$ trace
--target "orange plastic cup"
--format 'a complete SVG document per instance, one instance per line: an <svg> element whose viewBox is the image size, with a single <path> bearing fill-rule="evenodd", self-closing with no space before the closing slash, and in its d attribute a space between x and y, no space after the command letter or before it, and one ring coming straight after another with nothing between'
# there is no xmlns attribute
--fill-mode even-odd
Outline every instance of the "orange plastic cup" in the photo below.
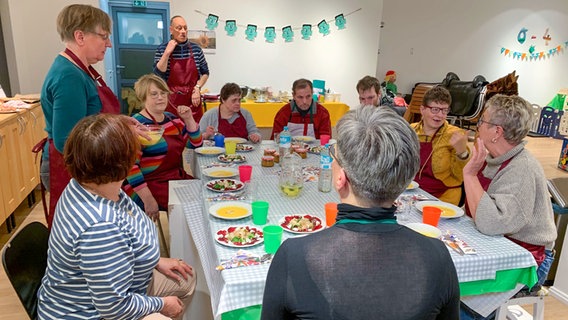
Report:
<svg viewBox="0 0 568 320"><path fill-rule="evenodd" d="M325 204L325 205L326 225L329 227L334 225L335 224L338 210L337 207L337 203L330 202Z"/></svg>
<svg viewBox="0 0 568 320"><path fill-rule="evenodd" d="M431 225L435 227L437 227L442 211L440 208L431 206L424 206L422 209L423 219L423 223Z"/></svg>

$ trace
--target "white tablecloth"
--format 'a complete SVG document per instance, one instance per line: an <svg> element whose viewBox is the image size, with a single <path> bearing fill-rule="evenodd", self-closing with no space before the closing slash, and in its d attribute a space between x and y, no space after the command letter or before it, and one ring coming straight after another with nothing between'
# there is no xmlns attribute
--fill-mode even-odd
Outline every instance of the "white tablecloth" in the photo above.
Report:
<svg viewBox="0 0 568 320"><path fill-rule="evenodd" d="M181 203L186 220L201 261L210 292L213 314L219 317L222 313L249 306L261 304L266 276L269 266L264 265L245 267L220 271L214 270L220 261L232 257L238 249L217 244L214 237L217 230L232 225L252 224L251 218L234 221L221 220L208 214L208 207L215 202L203 200L215 194L204 188L201 179L184 182L170 182ZM503 237L483 235L476 230L471 219L465 216L457 219L441 219L439 227L444 233L449 230L476 249L479 254L462 256L448 248L454 261L460 283L495 278L496 271L529 267L537 265L529 252ZM277 166L273 168L260 168L260 160L263 148L256 144L257 150L245 154L249 164L253 165L253 174L252 179L256 188L255 196L270 203L268 224L276 224L281 217L288 214L309 214L318 216L325 221L324 206L325 202L338 202L338 196L334 191L327 193L317 192L317 182L306 182L300 197L292 200L281 195L278 186ZM519 287L509 292L466 297L461 299L480 314L486 315L518 291ZM209 156L197 156L195 176L201 177L201 167L217 159ZM414 207L406 222L421 222L421 214ZM304 163L309 166L317 164L318 157L310 154ZM252 253L263 254L265 248L261 245L248 248ZM405 194L424 193L421 189L404 192ZM296 236L285 232L283 239ZM172 241L180 237L172 232Z"/></svg>

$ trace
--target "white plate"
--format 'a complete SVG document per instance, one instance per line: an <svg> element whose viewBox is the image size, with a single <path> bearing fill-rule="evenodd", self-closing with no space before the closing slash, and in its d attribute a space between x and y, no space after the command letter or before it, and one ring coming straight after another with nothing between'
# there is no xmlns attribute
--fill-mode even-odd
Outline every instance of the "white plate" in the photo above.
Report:
<svg viewBox="0 0 568 320"><path fill-rule="evenodd" d="M410 186L407 186L406 190L411 190L415 189L419 187L419 185L416 181L412 181L409 185Z"/></svg>
<svg viewBox="0 0 568 320"><path fill-rule="evenodd" d="M233 192L241 190L244 188L244 183L239 180L231 179L215 179L217 180L212 180L207 182L206 184L206 188L212 191L217 192ZM233 184L236 188L230 189L223 188L221 189L216 189L213 187L217 184L223 184L224 182L228 182Z"/></svg>
<svg viewBox="0 0 568 320"><path fill-rule="evenodd" d="M247 144L238 144L236 147L236 152L249 152L254 150L255 149L254 146Z"/></svg>
<svg viewBox="0 0 568 320"><path fill-rule="evenodd" d="M214 178L229 178L237 176L239 173L237 168L225 167L211 167L213 168L208 168L203 170L203 174L209 177Z"/></svg>
<svg viewBox="0 0 568 320"><path fill-rule="evenodd" d="M221 219L228 220L236 220L248 217L252 214L251 204L241 202L233 201L226 201L224 202L213 205L209 208L209 212L211 215ZM234 212L239 211L241 212Z"/></svg>
<svg viewBox="0 0 568 320"><path fill-rule="evenodd" d="M294 141L298 141L306 143L311 143L315 141L315 138L311 136L293 136L292 139Z"/></svg>
<svg viewBox="0 0 568 320"><path fill-rule="evenodd" d="M222 154L218 156L218 160L225 163L239 163L246 162L246 157L242 155L236 154L230 155Z"/></svg>
<svg viewBox="0 0 568 320"><path fill-rule="evenodd" d="M215 239L219 244L230 247L238 248L242 248L254 246L263 243L264 239L263 234L261 229L255 227L249 226L230 226L230 227L219 229L215 235ZM227 237L222 235L223 233L227 234L230 228L249 228L250 230L254 230L257 235L255 238L257 240L253 243L251 243L240 245L234 243L229 241L225 241L222 239Z"/></svg>
<svg viewBox="0 0 568 320"><path fill-rule="evenodd" d="M238 144L242 143L246 143L248 140L243 138L237 137L225 137L224 140L225 142L229 141L233 141Z"/></svg>
<svg viewBox="0 0 568 320"><path fill-rule="evenodd" d="M442 213L441 218L445 219L456 218L460 217L464 215L464 211L460 208L452 204L440 201L420 201L415 204L416 208L421 211L424 206L431 206L436 207L442 209Z"/></svg>
<svg viewBox="0 0 568 320"><path fill-rule="evenodd" d="M318 232L324 229L326 227L325 226L320 218L312 215L305 214L303 215L289 215L285 216L279 220L279 224L285 231L296 234L308 234ZM286 221L291 219L295 217L307 217L312 220L315 219L316 221L314 224L314 229L311 231L298 231L288 228Z"/></svg>
<svg viewBox="0 0 568 320"><path fill-rule="evenodd" d="M202 155L211 156L217 155L221 154L225 152L225 149L220 147L211 146L207 147L208 146L204 147L200 147L195 149L195 152Z"/></svg>
<svg viewBox="0 0 568 320"><path fill-rule="evenodd" d="M440 230L436 227L427 224L421 223L411 223L404 225L407 227L425 236L433 238L439 238L442 234Z"/></svg>

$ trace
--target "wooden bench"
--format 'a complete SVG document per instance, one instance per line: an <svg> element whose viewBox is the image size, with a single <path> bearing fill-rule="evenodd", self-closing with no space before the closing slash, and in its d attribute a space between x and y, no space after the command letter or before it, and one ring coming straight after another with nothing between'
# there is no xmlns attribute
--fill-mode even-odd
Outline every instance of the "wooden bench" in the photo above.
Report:
<svg viewBox="0 0 568 320"><path fill-rule="evenodd" d="M412 94L411 100L408 106L407 110L404 115L404 119L410 123L419 122L421 119L420 107L421 107L424 95L429 89L433 88L436 84L417 83L415 87Z"/></svg>

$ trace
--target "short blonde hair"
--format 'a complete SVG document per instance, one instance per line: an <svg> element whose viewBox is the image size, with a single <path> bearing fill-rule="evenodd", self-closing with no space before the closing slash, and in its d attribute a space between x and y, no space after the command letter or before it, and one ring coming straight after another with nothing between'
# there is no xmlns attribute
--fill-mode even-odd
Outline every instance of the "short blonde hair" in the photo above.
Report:
<svg viewBox="0 0 568 320"><path fill-rule="evenodd" d="M503 137L510 143L516 145L520 143L526 136L530 130L533 118L532 107L530 103L521 97L513 95L509 96L501 94L496 94L487 101L485 106L485 110L490 116L489 122L499 125L503 128Z"/></svg>
<svg viewBox="0 0 568 320"><path fill-rule="evenodd" d="M105 12L100 9L90 5L78 4L71 4L73 5L66 6L59 14L57 18L57 30L62 41L69 41L74 40L74 32L78 30L86 32L95 32L99 25L104 32L111 33L112 22L109 16Z"/></svg>
<svg viewBox="0 0 568 320"><path fill-rule="evenodd" d="M162 78L154 74L147 74L142 76L135 82L134 87L135 92L137 97L140 101L144 102L146 101L148 92L151 84L153 84L160 90L169 94L171 93L167 84Z"/></svg>

